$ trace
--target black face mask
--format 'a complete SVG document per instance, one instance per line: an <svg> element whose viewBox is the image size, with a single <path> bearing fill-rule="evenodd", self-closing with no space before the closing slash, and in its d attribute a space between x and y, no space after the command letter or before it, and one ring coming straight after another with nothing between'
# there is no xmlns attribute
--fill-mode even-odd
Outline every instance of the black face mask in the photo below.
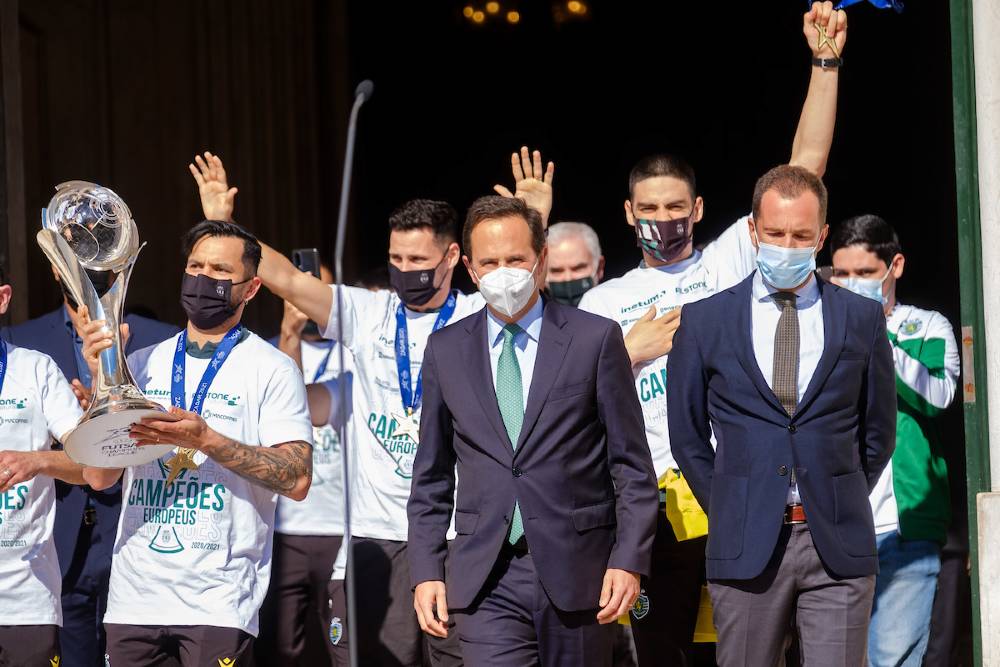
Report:
<svg viewBox="0 0 1000 667"><path fill-rule="evenodd" d="M231 302L232 286L248 282L250 279L235 283L228 279L224 280L213 279L203 275L192 275L184 272L181 289L181 304L190 321L199 329L212 329L217 327L235 314L239 305Z"/></svg>
<svg viewBox="0 0 1000 667"><path fill-rule="evenodd" d="M388 265L390 286L396 293L404 304L408 306L422 306L432 299L442 285L434 285L434 279L437 269L445 260L447 256L432 269L402 271L392 264Z"/></svg>
<svg viewBox="0 0 1000 667"><path fill-rule="evenodd" d="M566 281L554 282L549 282L547 287L549 295L553 301L565 305L577 307L583 295L595 285L595 281L593 277L588 277Z"/></svg>
<svg viewBox="0 0 1000 667"><path fill-rule="evenodd" d="M665 262L673 262L687 247L692 237L692 215L668 221L640 219L635 218L635 230L637 237L637 245L658 260Z"/></svg>

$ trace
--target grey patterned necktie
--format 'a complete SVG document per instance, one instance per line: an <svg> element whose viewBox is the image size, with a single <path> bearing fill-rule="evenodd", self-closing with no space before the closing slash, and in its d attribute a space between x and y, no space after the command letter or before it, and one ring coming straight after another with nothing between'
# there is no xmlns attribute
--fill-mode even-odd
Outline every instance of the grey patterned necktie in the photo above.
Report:
<svg viewBox="0 0 1000 667"><path fill-rule="evenodd" d="M781 308L781 313L776 330L774 344L772 389L781 404L790 416L794 415L798 401L798 381L800 338L798 316L796 306L796 294L789 292L776 292L771 296Z"/></svg>

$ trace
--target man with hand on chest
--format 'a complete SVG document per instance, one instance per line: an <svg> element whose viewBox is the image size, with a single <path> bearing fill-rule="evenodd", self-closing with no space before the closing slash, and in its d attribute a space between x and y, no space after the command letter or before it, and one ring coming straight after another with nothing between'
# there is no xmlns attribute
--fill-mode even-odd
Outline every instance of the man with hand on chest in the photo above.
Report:
<svg viewBox="0 0 1000 667"><path fill-rule="evenodd" d="M639 593L639 576L648 574L657 508L656 481L642 426L642 416L621 331L615 322L540 298L548 256L540 214L516 198L484 197L472 204L464 227L465 264L488 306L430 337L424 359L424 404L408 514L410 527L409 556L415 608L424 632L441 637L449 635L448 620L455 615L464 661L469 665L611 666L614 622L631 607ZM446 537L454 508L457 537L449 548Z"/></svg>
<svg viewBox="0 0 1000 667"><path fill-rule="evenodd" d="M104 620L108 636L107 662L111 665L153 664L172 656L185 667L229 665L249 660L258 630L258 612L268 587L277 493L299 501L307 495L311 480L312 434L302 376L292 360L239 324L245 307L261 287L256 275L261 250L255 238L236 224L204 220L185 235L186 264L180 299L189 319L186 329L172 339L130 355L129 366L145 394L171 409L161 417L148 418L132 426L131 435L139 445L172 444L179 450L151 463L122 469L84 468L84 477L94 488L104 488L123 478L123 501L111 577L108 610ZM111 344L103 322L88 320L84 312L83 338L86 359L95 371L98 355Z"/></svg>

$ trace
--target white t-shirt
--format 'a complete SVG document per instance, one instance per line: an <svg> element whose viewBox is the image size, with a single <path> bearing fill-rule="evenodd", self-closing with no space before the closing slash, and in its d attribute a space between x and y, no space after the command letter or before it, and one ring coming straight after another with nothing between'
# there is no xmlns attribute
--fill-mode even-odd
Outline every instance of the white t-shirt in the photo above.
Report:
<svg viewBox="0 0 1000 667"><path fill-rule="evenodd" d="M408 435L395 436L399 420L404 414L395 355L396 333L396 313L400 300L395 293L385 290L374 292L362 288L344 287L343 343L353 356L352 414L348 422L348 441L353 444L352 534L356 537L401 541L407 540L406 504L409 496L413 462L417 446ZM421 369L424 349L439 313L416 313L406 309L407 327L410 349L410 368L413 387ZM466 295L458 293L455 311L447 323L452 324L483 308L486 304L480 294ZM336 307L336 286L330 286L334 291L334 304L323 337L335 338L337 330Z"/></svg>
<svg viewBox="0 0 1000 667"><path fill-rule="evenodd" d="M258 611L269 585L276 494L215 463L200 452L195 455L198 471L184 470L172 485L166 488L168 454L155 462L125 469L123 480L123 504L113 558L106 623L141 625L206 625L237 628L256 636L258 631ZM272 446L291 441L311 442L312 433L302 376L292 360L252 332L237 345L220 369L205 399L202 415L211 429L249 446ZM170 406L172 364L179 335L130 356L129 363L139 387L154 401ZM209 360L186 355L185 377L186 403L189 407Z"/></svg>
<svg viewBox="0 0 1000 667"><path fill-rule="evenodd" d="M52 534L55 512L55 492L52 477L37 476L33 479L16 485L0 496L0 590L0 625L61 625L61 574ZM8 344L8 362L5 380L0 395L0 450L27 451L49 451L52 438L59 439L76 427L82 412L69 384L54 361L45 354Z"/></svg>
<svg viewBox="0 0 1000 667"><path fill-rule="evenodd" d="M736 284L750 275L756 266L756 253L748 229L747 216L732 225L717 239L682 262L658 268L639 267L618 278L597 285L583 296L578 308L617 321L626 335L634 324L655 304L658 317L684 304L697 301ZM661 477L668 469L678 467L671 453L667 426L666 373L668 354L634 368L636 386L643 412L646 434L657 477Z"/></svg>
<svg viewBox="0 0 1000 667"><path fill-rule="evenodd" d="M313 428L313 475L309 494L305 500L298 502L279 495L276 517L275 531L282 534L313 536L338 536L344 534L344 494L342 456L336 428L330 424L322 427ZM333 381L338 376L339 360L337 344L329 341L316 342L302 341L301 348L303 375L307 383ZM344 350L344 360L347 373L340 376L350 382L352 365L350 352ZM326 369L317 374L325 363Z"/></svg>

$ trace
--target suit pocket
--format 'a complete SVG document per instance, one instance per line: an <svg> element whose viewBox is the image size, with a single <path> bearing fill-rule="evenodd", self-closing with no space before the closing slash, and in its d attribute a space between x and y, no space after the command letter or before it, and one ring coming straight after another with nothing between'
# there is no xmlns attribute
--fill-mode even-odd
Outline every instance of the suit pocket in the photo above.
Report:
<svg viewBox="0 0 1000 667"><path fill-rule="evenodd" d="M706 552L707 558L718 559L736 559L742 554L748 487L747 477L716 473L712 477L710 503L708 541Z"/></svg>
<svg viewBox="0 0 1000 667"><path fill-rule="evenodd" d="M549 400L552 401L573 398L589 394L593 384L590 380L586 381L574 383L552 388L549 395Z"/></svg>
<svg viewBox="0 0 1000 667"><path fill-rule="evenodd" d="M852 556L861 557L875 556L877 552L870 504L868 498L868 488L866 475L862 470L834 477L835 522L838 535L845 552Z"/></svg>
<svg viewBox="0 0 1000 667"><path fill-rule="evenodd" d="M480 516L478 512L455 511L455 529L457 534L464 535L470 535L474 533Z"/></svg>
<svg viewBox="0 0 1000 667"><path fill-rule="evenodd" d="M572 518L574 526L578 532L582 533L589 530L600 527L612 526L616 525L616 502L613 500L598 504L577 508L572 511Z"/></svg>

